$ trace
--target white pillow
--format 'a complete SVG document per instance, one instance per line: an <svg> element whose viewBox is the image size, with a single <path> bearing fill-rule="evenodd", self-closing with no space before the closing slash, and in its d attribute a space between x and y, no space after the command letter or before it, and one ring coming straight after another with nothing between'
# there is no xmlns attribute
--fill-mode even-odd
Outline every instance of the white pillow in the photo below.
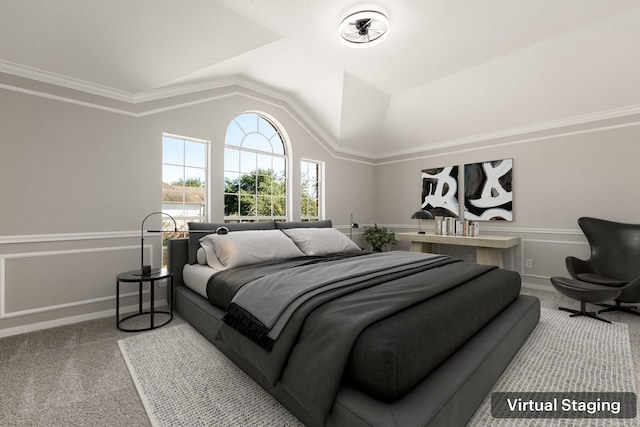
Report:
<svg viewBox="0 0 640 427"><path fill-rule="evenodd" d="M203 265L207 265L206 253L203 247L199 247L197 253L197 260L198 264Z"/></svg>
<svg viewBox="0 0 640 427"><path fill-rule="evenodd" d="M342 252L356 251L361 250L357 245L341 232L333 228L296 228L292 229L283 229L283 232L290 237L305 255L324 255Z"/></svg>
<svg viewBox="0 0 640 427"><path fill-rule="evenodd" d="M207 261L212 268L220 268L214 266L215 261L209 262L210 255L215 254L218 261L225 268L231 268L265 261L302 256L303 254L291 240L279 230L249 230L229 232L227 235L210 234L200 239L201 244L207 254Z"/></svg>
<svg viewBox="0 0 640 427"><path fill-rule="evenodd" d="M213 236L212 235L208 235L200 239L201 246L197 253L197 259L200 264L200 255L202 249L205 255L205 264L217 270L224 270L225 268L216 255L213 243L208 241L204 242L204 240L209 236Z"/></svg>

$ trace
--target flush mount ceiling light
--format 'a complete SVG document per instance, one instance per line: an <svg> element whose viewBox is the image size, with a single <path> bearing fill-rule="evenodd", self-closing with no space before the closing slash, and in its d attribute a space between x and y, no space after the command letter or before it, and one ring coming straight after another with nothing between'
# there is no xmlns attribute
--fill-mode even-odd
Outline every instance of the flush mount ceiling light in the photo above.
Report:
<svg viewBox="0 0 640 427"><path fill-rule="evenodd" d="M353 48L366 48L374 46L382 42L388 36L389 30L389 22L386 16L381 13L374 11L361 11L350 15L343 19L339 26L338 32L341 42L347 46Z"/></svg>

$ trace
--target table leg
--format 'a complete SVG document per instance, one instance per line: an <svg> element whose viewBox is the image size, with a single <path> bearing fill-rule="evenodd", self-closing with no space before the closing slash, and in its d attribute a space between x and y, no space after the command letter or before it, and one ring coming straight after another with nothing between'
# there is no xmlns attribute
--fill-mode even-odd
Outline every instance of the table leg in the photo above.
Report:
<svg viewBox="0 0 640 427"><path fill-rule="evenodd" d="M486 265L495 265L501 268L504 268L502 257L502 250L498 248L478 247L476 249L476 263Z"/></svg>
<svg viewBox="0 0 640 427"><path fill-rule="evenodd" d="M116 326L119 327L119 282L117 279L116 292Z"/></svg>
<svg viewBox="0 0 640 427"><path fill-rule="evenodd" d="M150 326L152 330L154 327L154 280L151 280L149 285L150 287Z"/></svg>
<svg viewBox="0 0 640 427"><path fill-rule="evenodd" d="M142 307L143 305L143 283L141 280L139 283L139 313L142 313L143 309Z"/></svg>
<svg viewBox="0 0 640 427"><path fill-rule="evenodd" d="M427 242L418 242L412 241L410 245L410 251L415 252L433 253L432 246L432 244Z"/></svg>

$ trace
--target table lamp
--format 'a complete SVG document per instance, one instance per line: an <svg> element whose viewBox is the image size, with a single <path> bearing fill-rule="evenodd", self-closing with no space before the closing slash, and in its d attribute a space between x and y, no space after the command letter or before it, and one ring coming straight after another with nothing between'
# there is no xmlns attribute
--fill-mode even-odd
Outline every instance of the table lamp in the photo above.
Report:
<svg viewBox="0 0 640 427"><path fill-rule="evenodd" d="M421 226L421 220L424 219L434 219L433 215L429 212L425 210L419 210L412 214L411 218L414 219L418 219L419 229L418 234L425 234L425 231L422 231Z"/></svg>
<svg viewBox="0 0 640 427"><path fill-rule="evenodd" d="M174 218L170 215L159 211L151 213L144 218L141 225L141 266L140 270L134 273L134 275L143 276L148 276L159 273L161 269L152 269L150 265L144 265L144 232L145 234L144 225L146 220L150 217L154 215L159 214L164 215L168 217L173 221L174 225L174 232L177 232L177 224ZM166 231L162 230L147 230L147 232L152 233L162 233Z"/></svg>

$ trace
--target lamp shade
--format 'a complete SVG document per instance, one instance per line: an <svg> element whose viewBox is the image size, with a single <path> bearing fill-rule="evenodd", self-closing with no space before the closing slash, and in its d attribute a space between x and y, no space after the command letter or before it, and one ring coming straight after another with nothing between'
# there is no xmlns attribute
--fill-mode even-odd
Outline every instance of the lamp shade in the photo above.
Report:
<svg viewBox="0 0 640 427"><path fill-rule="evenodd" d="M170 215L163 212L159 211L157 212L153 212L146 216L143 220L141 226L141 253L140 260L141 258L140 269L133 275L144 276L148 276L159 273L161 269L152 269L150 265L144 265L144 234L145 233L144 226L147 219L152 216L157 214L166 216L170 218L173 222L174 226L174 232L177 232L177 224L174 218ZM162 230L147 230L147 232L158 233L165 232Z"/></svg>
<svg viewBox="0 0 640 427"><path fill-rule="evenodd" d="M434 217L431 213L425 210L419 210L412 214L411 219L421 219L419 220L426 219L433 219Z"/></svg>
<svg viewBox="0 0 640 427"><path fill-rule="evenodd" d="M424 219L433 219L434 217L431 213L425 210L419 210L412 214L411 218L414 219L418 219L419 229L418 234L425 234L425 233L421 228L421 220Z"/></svg>

